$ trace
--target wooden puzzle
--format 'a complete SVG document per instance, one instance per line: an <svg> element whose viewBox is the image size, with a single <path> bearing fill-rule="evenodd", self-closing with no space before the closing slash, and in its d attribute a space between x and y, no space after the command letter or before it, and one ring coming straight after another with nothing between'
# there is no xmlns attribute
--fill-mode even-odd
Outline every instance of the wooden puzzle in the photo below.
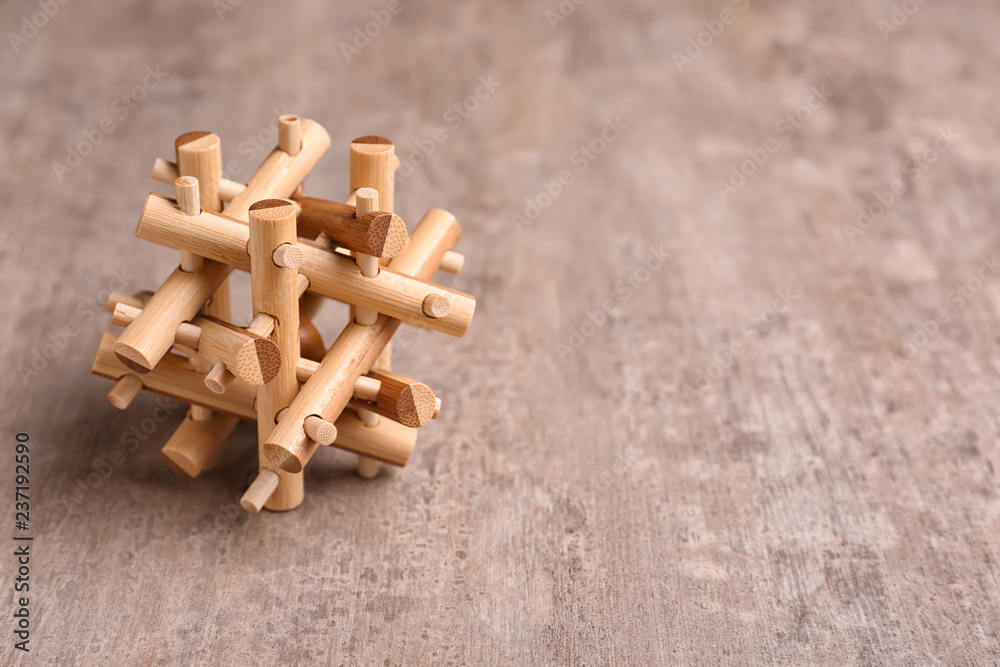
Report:
<svg viewBox="0 0 1000 667"><path fill-rule="evenodd" d="M304 501L303 469L321 447L336 447L356 454L361 477L376 477L382 463L405 466L415 446L417 429L438 416L442 403L428 386L391 370L391 340L402 322L462 337L469 327L476 304L472 296L429 282L438 270L457 274L464 258L453 250L462 231L453 214L431 208L410 233L394 211L394 173L399 164L392 141L380 137L364 136L350 143L350 196L345 203L304 196L301 183L330 145L330 136L317 122L288 115L279 118L278 145L245 184L223 178L220 137L208 132L188 132L175 140L175 162L157 158L152 178L175 187L174 200L151 192L145 203L136 235L179 250L181 263L155 292L127 296L113 293L108 304L113 323L125 329L118 337L105 333L91 372L116 382L107 397L114 406L124 410L142 388L191 404L187 417L162 448L163 459L178 473L193 478L213 465L218 449L240 419L257 423L259 472L240 501L248 512L292 510ZM234 268L250 272L254 319L244 327L232 323L228 277ZM328 349L312 320L328 297L351 305L351 319Z"/></svg>

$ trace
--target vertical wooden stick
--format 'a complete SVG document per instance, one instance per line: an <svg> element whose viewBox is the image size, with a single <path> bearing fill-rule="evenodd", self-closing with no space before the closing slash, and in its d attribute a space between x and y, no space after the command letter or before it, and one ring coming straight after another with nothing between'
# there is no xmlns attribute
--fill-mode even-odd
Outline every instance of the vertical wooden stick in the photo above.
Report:
<svg viewBox="0 0 1000 667"><path fill-rule="evenodd" d="M362 217L378 210L379 202L379 192L373 188L365 187L359 189L355 192L356 204L356 217ZM379 272L379 262L377 257L360 253L355 253L356 261L363 276L369 278L375 278ZM355 306L353 310L355 323L364 326L370 326L374 324L378 315L377 311L369 308Z"/></svg>
<svg viewBox="0 0 1000 667"><path fill-rule="evenodd" d="M290 510L301 504L304 498L303 474L267 470L262 448L275 426L277 413L290 405L299 389L296 373L300 350L299 344L298 279L297 269L278 267L273 260L274 250L284 244L295 244L297 239L294 207L288 201L272 199L256 202L249 209L250 234L248 247L250 252L252 297L255 316L266 314L274 319L274 329L270 336L279 346L281 353L281 367L273 381L257 388L256 404L260 463L262 469L258 478L271 479L272 471L278 480L263 506L274 511ZM243 505L259 506L249 502Z"/></svg>
<svg viewBox="0 0 1000 667"><path fill-rule="evenodd" d="M219 186L222 175L222 166L221 143L217 134L201 131L183 134L175 140L175 148L178 171L181 177L194 177L198 182L199 205L201 209L217 213L222 211L223 206L219 194ZM231 320L231 302L229 282L227 278L216 290L204 313L227 321Z"/></svg>
<svg viewBox="0 0 1000 667"><path fill-rule="evenodd" d="M295 115L283 115L279 117L279 148L292 156L296 155L301 148L301 125L299 117ZM299 188L302 187L300 183Z"/></svg>
<svg viewBox="0 0 1000 667"><path fill-rule="evenodd" d="M394 144L386 138L375 136L366 136L355 139L350 146L350 190L356 193L356 205L359 216L362 205L361 188L374 188L377 192L377 209L390 213L394 211L394 175L398 165ZM380 462L359 455L358 464L359 474L365 478L373 478L379 474ZM374 367L391 370L391 341L385 347ZM373 427L378 425L378 415L368 411L359 411L359 417L366 426ZM357 319L358 314L355 310L356 320L361 325L365 320ZM359 265L364 272L364 266L359 260Z"/></svg>

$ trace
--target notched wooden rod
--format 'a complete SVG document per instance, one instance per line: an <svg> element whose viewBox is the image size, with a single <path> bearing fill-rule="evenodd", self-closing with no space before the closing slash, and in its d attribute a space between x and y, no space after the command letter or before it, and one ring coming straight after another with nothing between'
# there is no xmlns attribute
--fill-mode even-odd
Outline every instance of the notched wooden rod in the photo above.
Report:
<svg viewBox="0 0 1000 667"><path fill-rule="evenodd" d="M255 386L265 384L273 380L280 365L280 350L274 342L257 333L207 316L199 316L177 325L173 344L196 351L200 357L212 363L223 363L228 372ZM127 327L143 312L139 309L119 302L112 317L112 324ZM217 370L221 375L216 376L208 386L215 391L226 388L231 379L222 386L216 381L220 377L226 380L226 375Z"/></svg>
<svg viewBox="0 0 1000 667"><path fill-rule="evenodd" d="M372 369L367 376L380 381L381 387L375 401L371 402L357 401L355 407L369 410L379 415L393 420L411 428L421 427L433 418L436 406L436 398L434 392L427 385L386 370Z"/></svg>

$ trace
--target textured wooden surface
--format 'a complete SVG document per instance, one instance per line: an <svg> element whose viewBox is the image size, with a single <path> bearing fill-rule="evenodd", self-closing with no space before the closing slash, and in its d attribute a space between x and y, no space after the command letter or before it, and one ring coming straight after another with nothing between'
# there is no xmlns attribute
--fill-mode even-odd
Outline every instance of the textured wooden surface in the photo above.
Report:
<svg viewBox="0 0 1000 667"><path fill-rule="evenodd" d="M222 15L204 2L67 4L15 53L9 37L0 52L3 341L2 426L10 462L15 431L29 431L33 445L33 651L24 664L757 664L996 664L1000 610L996 397L1000 394L1000 282L979 266L999 253L997 5L989 2L927 3L885 39L877 21L891 18L892 2L584 3L551 28L548 3L409 3L348 63L339 46L387 3L242 3ZM163 465L158 450L184 415L176 405L161 425L157 398L141 394L126 412L115 411L103 397L112 384L88 373L100 335L111 326L94 304L116 272L129 278L124 292L155 287L178 262L177 254L132 235L145 196L154 157L171 157L175 135L200 128L220 133L228 178L245 179L277 139L261 131L282 111L319 120L334 143L306 185L311 195L346 197L348 140L366 133L394 138L404 161L395 210L412 225L429 206L452 210L465 227L463 275L439 280L479 297L475 322L464 339L405 328L397 341L394 368L433 387L444 400L443 416L423 429L410 465L365 482L353 474L354 456L325 451L306 469L307 502L293 513L249 516L236 506L257 458L253 427L242 424L220 454L220 466L190 482ZM906 191L852 243L844 228L898 178ZM78 166L59 178L52 166L105 117L114 127ZM681 72L672 57L728 7L733 21ZM717 183L766 145L775 151L723 202ZM563 189L528 226L511 221L565 169ZM65 342L39 374L23 381L16 370L52 339ZM576 152L618 117L617 138L593 162ZM0 9L5 32L20 30L38 4L18 1ZM906 163L950 128L957 137L922 170ZM148 68L162 78L133 109L114 101L142 84ZM316 321L330 343L348 314L328 306ZM234 284L234 312L250 319L246 280ZM466 119L449 110L479 87L483 97ZM825 86L799 126L781 122ZM92 489L85 480L110 459L121 463ZM12 465L7 463L0 491L12 503ZM650 247L671 255L645 272ZM7 619L0 661L13 656ZM791 308L769 313L781 290ZM9 554L0 564L9 582L15 566Z"/></svg>

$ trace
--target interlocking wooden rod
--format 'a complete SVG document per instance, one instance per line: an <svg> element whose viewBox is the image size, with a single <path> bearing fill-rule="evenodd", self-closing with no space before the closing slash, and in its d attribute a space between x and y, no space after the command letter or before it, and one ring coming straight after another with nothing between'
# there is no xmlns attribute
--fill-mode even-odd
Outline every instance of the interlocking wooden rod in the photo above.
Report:
<svg viewBox="0 0 1000 667"><path fill-rule="evenodd" d="M201 212L199 189L199 184L197 178L190 176L181 176L175 180L175 196L179 209L186 215L195 215ZM186 272L195 272L203 265L203 257L186 250L180 250L180 265L182 270Z"/></svg>
<svg viewBox="0 0 1000 667"><path fill-rule="evenodd" d="M238 382L224 395L216 395L207 390L202 381L202 374L180 355L168 353L155 369L142 378L143 386L148 391L168 396L184 403L204 406L215 412L230 415L251 423L256 423L256 413L253 407L255 396L254 387ZM351 429L358 418L346 411L334 424L338 430L336 446L351 452L371 457L393 465L404 466L412 450L416 432L390 420L383 420L377 429L356 433ZM117 358L112 351L116 336L107 332L102 338L92 369L93 374L114 381L131 373ZM409 433L412 437L407 448L405 439L394 442L389 437L394 433Z"/></svg>
<svg viewBox="0 0 1000 667"><path fill-rule="evenodd" d="M313 239L323 233L341 246L353 251L369 254L385 259L395 256L407 242L406 224L393 213L376 212L363 216L356 216L354 205L300 195L293 197L293 204L298 205L297 228L300 237ZM177 168L174 163L158 158L151 175L156 180L170 184L175 183ZM247 187L243 184L222 179L223 189L219 190L224 202L228 201ZM451 253L442 265L442 270L452 273L457 273L464 259L459 253Z"/></svg>
<svg viewBox="0 0 1000 667"><path fill-rule="evenodd" d="M474 297L427 281L414 275L394 270L392 262L373 278L364 278L353 260L300 239L304 257L300 270L309 280L309 290L354 305L367 307L414 325L458 336L464 335L471 321L475 307ZM137 231L138 237L176 248L191 250L211 259L242 269L249 269L249 259L245 250L249 232L245 224L228 216L203 211L199 216L183 216L172 200L152 192L148 197ZM427 317L423 311L423 301L430 294L439 294L449 299L450 309L446 316L439 318ZM448 212L432 209L444 215L451 216Z"/></svg>
<svg viewBox="0 0 1000 667"><path fill-rule="evenodd" d="M119 378L107 395L109 402L115 407L122 410L126 409L131 403L143 387L143 381L135 375L129 374Z"/></svg>
<svg viewBox="0 0 1000 667"><path fill-rule="evenodd" d="M274 330L270 336L281 351L280 365L276 376L272 382L257 388L256 404L260 468L270 468L263 449L275 427L278 412L290 405L299 391L299 384L296 378L296 368L300 355L298 324L299 320L296 270L277 266L272 259L274 250L284 244L295 244L297 239L294 207L289 202L279 199L264 199L249 207L249 242L247 248L250 253L252 298L254 314L269 314L274 320ZM279 482L263 506L273 511L286 511L299 506L304 500L303 476L295 471L276 470ZM303 430L300 436L300 445L311 442Z"/></svg>
<svg viewBox="0 0 1000 667"><path fill-rule="evenodd" d="M240 503L245 510L253 514L259 513L261 509L265 507L278 488L280 483L279 473L263 467L248 489L241 498Z"/></svg>
<svg viewBox="0 0 1000 667"><path fill-rule="evenodd" d="M354 192L361 188L373 188L378 191L380 200L380 210L394 212L394 175L399 163L392 140L377 136L365 136L354 139L351 143L349 150L349 181L350 191Z"/></svg>
<svg viewBox="0 0 1000 667"><path fill-rule="evenodd" d="M232 267L215 261L207 261L199 271L192 273L176 270L153 295L140 316L125 331L119 339L115 352L124 363L131 363L136 372L147 373L167 353L173 342L174 332L177 325L192 318L227 277ZM229 218L246 221L248 209L254 201L275 197L286 197L295 190L329 146L330 137L318 123L302 118L302 148L296 156L290 156L279 149L274 150L252 176L245 190L233 199L226 211ZM172 209L180 219L196 220L203 215L218 215L206 210L200 216L185 216L173 205ZM182 248L204 256L199 247ZM242 252L245 263L249 265L245 243Z"/></svg>
<svg viewBox="0 0 1000 667"><path fill-rule="evenodd" d="M434 392L427 385L383 369L372 369L367 376L381 381L381 388L375 401L371 402L358 401L357 407L369 410L379 415L393 420L411 428L419 428L432 419L436 404Z"/></svg>
<svg viewBox="0 0 1000 667"><path fill-rule="evenodd" d="M161 450L161 455L166 463L174 470L190 478L195 478L212 462L218 449L234 428L239 420L235 417L211 412L207 419L197 419L196 405L192 407L185 419Z"/></svg>
<svg viewBox="0 0 1000 667"><path fill-rule="evenodd" d="M378 210L379 192L372 188L361 188L355 192L356 200L356 213L359 218ZM362 276L366 278L376 278L379 272L379 262L377 256L356 251L355 259ZM356 323L365 326L373 325L378 316L378 312L370 308L356 305L353 309L353 318Z"/></svg>
<svg viewBox="0 0 1000 667"><path fill-rule="evenodd" d="M155 369L141 378L144 389L171 397L186 403L204 406L218 412L235 416L248 421L256 421L256 415L252 407L255 393L254 387L243 383L235 383L225 395L213 394L204 384L203 375L182 356L170 353L164 356ZM92 368L94 374L114 381L132 372L114 355L113 348L117 339L112 333L104 334Z"/></svg>
<svg viewBox="0 0 1000 667"><path fill-rule="evenodd" d="M285 114L279 117L279 148L291 156L297 155L301 148L301 123L298 116Z"/></svg>
<svg viewBox="0 0 1000 667"><path fill-rule="evenodd" d="M373 326L365 326L349 323L334 343L313 375L309 378L285 415L271 434L263 448L266 459L273 465L289 472L299 472L315 452L317 445L303 437L303 422L308 415L316 414L329 421L335 421L349 402L357 379L371 366L398 328L400 321L381 314ZM454 247L461 234L460 226L452 215L439 209L433 209L426 214L414 232L408 245L390 264L391 269L408 273L422 279L436 272L444 252ZM387 273L385 268L379 275Z"/></svg>
<svg viewBox="0 0 1000 667"><path fill-rule="evenodd" d="M221 362L235 376L252 385L262 385L273 380L280 365L280 350L274 342L243 328L205 316L199 316L180 324L175 331L174 344L193 349L203 358L213 364ZM112 317L112 324L126 327L140 315L142 310L119 302Z"/></svg>
<svg viewBox="0 0 1000 667"><path fill-rule="evenodd" d="M197 180L197 202L192 202L191 209L180 208L191 215L198 212L193 210L195 205L202 209L214 212L222 212L222 202L218 195L219 184L222 174L221 140L216 134L202 131L196 131L181 135L175 141L175 153L179 178L191 177ZM205 313L225 320L231 320L231 298L228 280L224 280L212 296L210 302L205 308ZM194 267L199 263L193 259L193 255L185 256L182 250L182 268L186 260Z"/></svg>

